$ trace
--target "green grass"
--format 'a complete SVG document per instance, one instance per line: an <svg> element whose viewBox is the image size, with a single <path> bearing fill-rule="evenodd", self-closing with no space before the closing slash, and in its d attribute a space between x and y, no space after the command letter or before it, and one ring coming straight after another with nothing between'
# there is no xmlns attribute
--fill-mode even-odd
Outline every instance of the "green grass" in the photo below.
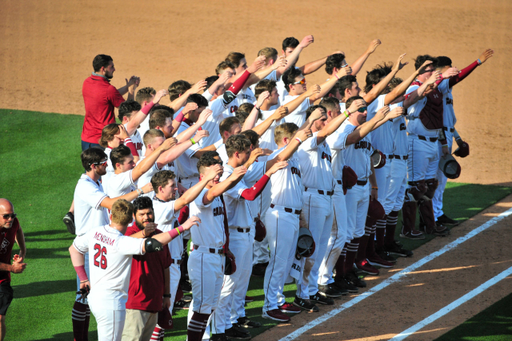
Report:
<svg viewBox="0 0 512 341"><path fill-rule="evenodd" d="M7 339L24 340L72 340L71 311L75 295L75 275L67 250L73 239L62 222L62 218L69 208L77 180L83 172L80 162L80 138L83 116L65 115L0 109L0 196L10 199L14 204L27 240L27 268L24 274L12 275L15 298L7 314ZM446 214L461 221L469 218L512 192L512 188L504 187L449 183L446 192L445 202L450 204L446 209ZM248 295L256 297L256 301L247 305L247 316L262 323L264 327L250 332L254 335L276 325L270 321L261 318L261 309L263 301L263 279L252 277ZM175 317L175 329L165 333L172 340L185 340L187 310L181 310ZM286 285L285 293L292 301L295 291L295 285ZM96 325L91 318L90 339L96 340ZM408 247L415 248L427 241L404 242Z"/></svg>

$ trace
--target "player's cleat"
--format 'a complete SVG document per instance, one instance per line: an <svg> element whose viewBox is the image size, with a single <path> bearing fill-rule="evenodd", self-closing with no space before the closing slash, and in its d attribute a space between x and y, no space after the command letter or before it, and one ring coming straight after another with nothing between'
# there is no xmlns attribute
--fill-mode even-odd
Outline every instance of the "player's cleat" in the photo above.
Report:
<svg viewBox="0 0 512 341"><path fill-rule="evenodd" d="M367 260L362 260L364 261L356 262L355 264L357 269L362 272L370 275L377 276L379 275L379 270L370 265Z"/></svg>
<svg viewBox="0 0 512 341"><path fill-rule="evenodd" d="M365 288L367 285L365 281L357 275L355 271L353 270L352 269L345 277L345 279L349 281L354 285L359 288Z"/></svg>
<svg viewBox="0 0 512 341"><path fill-rule="evenodd" d="M284 303L283 305L279 306L279 310L282 312L287 313L294 313L294 314L302 312L301 311L301 309L294 306L293 304L289 303Z"/></svg>
<svg viewBox="0 0 512 341"><path fill-rule="evenodd" d="M356 293L358 292L358 288L350 281L345 278L346 277L339 276L339 278L337 277L335 278L335 282L333 283L340 291L350 293Z"/></svg>
<svg viewBox="0 0 512 341"><path fill-rule="evenodd" d="M373 255L368 257L367 260L369 264L373 266L377 266L386 268L390 268L394 266L395 263L392 263L385 260L381 258L376 254Z"/></svg>
<svg viewBox="0 0 512 341"><path fill-rule="evenodd" d="M408 239L417 240L421 240L425 239L425 236L423 232L416 230L413 230L405 232L403 230L401 234L400 232L400 237Z"/></svg>
<svg viewBox="0 0 512 341"><path fill-rule="evenodd" d="M254 302L255 298L254 300L254 297L248 296L246 294L245 299L245 303L249 303Z"/></svg>
<svg viewBox="0 0 512 341"><path fill-rule="evenodd" d="M191 302L187 302L183 299L181 299L181 300L174 303L174 309L178 310L179 309L185 309L185 310L189 309L190 303Z"/></svg>
<svg viewBox="0 0 512 341"><path fill-rule="evenodd" d="M294 305L299 308L308 312L319 312L319 308L312 302L308 299L303 299L296 296L294 301L293 304Z"/></svg>
<svg viewBox="0 0 512 341"><path fill-rule="evenodd" d="M186 280L181 280L180 283L181 290L185 293L189 293L192 292L192 287L190 282Z"/></svg>
<svg viewBox="0 0 512 341"><path fill-rule="evenodd" d="M225 330L225 334L229 341L229 339L231 339L248 340L252 338L251 334L248 332L235 325L234 325L230 328Z"/></svg>
<svg viewBox="0 0 512 341"><path fill-rule="evenodd" d="M438 225L437 222L435 227L431 232L430 230L430 234L432 234L436 236L445 236L450 235L450 229L447 227L442 225Z"/></svg>
<svg viewBox="0 0 512 341"><path fill-rule="evenodd" d="M450 218L444 214L443 215L437 218L437 223L441 225L452 226L457 226L461 223L456 220Z"/></svg>
<svg viewBox="0 0 512 341"><path fill-rule="evenodd" d="M258 277L264 277L265 275L266 267L268 266L268 262L266 263L258 263L253 266L252 275Z"/></svg>
<svg viewBox="0 0 512 341"><path fill-rule="evenodd" d="M324 305L334 305L334 300L331 298L320 295L318 292L314 295L311 295L310 297L310 301L318 303Z"/></svg>
<svg viewBox="0 0 512 341"><path fill-rule="evenodd" d="M262 324L256 321L253 321L246 317L240 317L237 321L237 325L243 328L259 328L263 325Z"/></svg>
<svg viewBox="0 0 512 341"><path fill-rule="evenodd" d="M324 296L326 297L337 298L347 294L349 292L347 291L343 291L339 290L337 286L331 285L318 285L319 293Z"/></svg>
<svg viewBox="0 0 512 341"><path fill-rule="evenodd" d="M389 254L401 257L411 257L413 254L413 252L409 250L404 249L400 243L396 241L395 241L391 244L385 245L384 247L384 251L388 252Z"/></svg>
<svg viewBox="0 0 512 341"><path fill-rule="evenodd" d="M68 212L63 218L63 221L67 228L68 232L74 235L76 234L75 231L74 215L72 212Z"/></svg>
<svg viewBox="0 0 512 341"><path fill-rule="evenodd" d="M223 334L212 334L211 338L210 336L210 341L229 341L225 333L221 333Z"/></svg>
<svg viewBox="0 0 512 341"><path fill-rule="evenodd" d="M380 258L394 264L396 264L396 259L387 251L383 249L380 249L376 248L375 252Z"/></svg>
<svg viewBox="0 0 512 341"><path fill-rule="evenodd" d="M285 314L279 309L273 309L275 310L264 311L262 315L263 318L269 319L280 322L288 322L290 321L290 317Z"/></svg>

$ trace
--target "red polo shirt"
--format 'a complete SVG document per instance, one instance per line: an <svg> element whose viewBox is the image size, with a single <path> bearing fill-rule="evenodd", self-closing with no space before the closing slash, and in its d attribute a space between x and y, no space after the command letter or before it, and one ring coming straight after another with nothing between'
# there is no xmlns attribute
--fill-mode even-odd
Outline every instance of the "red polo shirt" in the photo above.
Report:
<svg viewBox="0 0 512 341"><path fill-rule="evenodd" d="M12 249L14 245L17 232L20 226L17 218L15 218L11 228L0 228L0 262L2 263L11 264L11 258ZM0 283L7 282L11 282L11 276L9 271L0 271Z"/></svg>
<svg viewBox="0 0 512 341"><path fill-rule="evenodd" d="M109 80L100 76L92 75L84 81L82 90L86 112L81 137L81 141L98 144L102 130L107 124L115 123L114 108L120 106L125 100L116 88L110 84Z"/></svg>

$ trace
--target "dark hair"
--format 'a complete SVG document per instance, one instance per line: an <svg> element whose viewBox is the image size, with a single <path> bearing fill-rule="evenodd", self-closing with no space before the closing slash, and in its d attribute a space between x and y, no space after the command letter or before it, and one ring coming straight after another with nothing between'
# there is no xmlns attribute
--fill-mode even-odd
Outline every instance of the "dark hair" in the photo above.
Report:
<svg viewBox="0 0 512 341"><path fill-rule="evenodd" d="M424 62L428 60L434 62L431 64L435 69L437 66L437 60L436 58L429 55L419 55L415 60L415 69L417 70L422 66Z"/></svg>
<svg viewBox="0 0 512 341"><path fill-rule="evenodd" d="M148 115L150 115L157 110L164 110L168 112L169 114L169 115L173 116L174 114L174 109L168 106L160 104L157 104L152 107L148 113Z"/></svg>
<svg viewBox="0 0 512 341"><path fill-rule="evenodd" d="M145 196L144 196L136 198L133 202L134 210L134 214L136 214L138 210L149 209L153 210L152 200L149 197Z"/></svg>
<svg viewBox="0 0 512 341"><path fill-rule="evenodd" d="M288 92L290 91L290 87L289 86L294 83L296 78L302 75L302 72L298 69L297 69L293 67L289 69L283 74L282 79L285 85L285 87Z"/></svg>
<svg viewBox="0 0 512 341"><path fill-rule="evenodd" d="M315 110L319 108L323 109L326 114L327 112L327 111L325 107L321 105L311 105L306 111L306 119L308 119Z"/></svg>
<svg viewBox="0 0 512 341"><path fill-rule="evenodd" d="M107 159L107 156L103 150L94 146L83 151L82 152L80 156L81 158L82 165L86 172L90 171L92 169L91 166L93 164L98 164L103 161Z"/></svg>
<svg viewBox="0 0 512 341"><path fill-rule="evenodd" d="M233 126L233 125L238 124L240 124L240 122L237 117L230 116L221 121L221 122L219 125L219 132L221 135L222 136L224 132L229 132Z"/></svg>
<svg viewBox="0 0 512 341"><path fill-rule="evenodd" d="M340 91L339 90L338 80L334 85L327 93L324 98L327 97L336 97L336 93Z"/></svg>
<svg viewBox="0 0 512 341"><path fill-rule="evenodd" d="M170 99L171 102L182 95L188 90L192 87L190 83L184 80L178 80L170 85L168 88Z"/></svg>
<svg viewBox="0 0 512 341"><path fill-rule="evenodd" d="M126 160L124 159L130 155L131 155L131 151L127 146L123 145L119 145L119 146L111 150L110 157L114 169L117 169L115 164L119 163L121 164Z"/></svg>
<svg viewBox="0 0 512 341"><path fill-rule="evenodd" d="M230 136L226 142L225 146L228 157L232 157L235 152L243 152L250 148L252 142L243 135L239 134L238 135L234 135Z"/></svg>
<svg viewBox="0 0 512 341"><path fill-rule="evenodd" d="M228 62L232 63L235 67L239 67L240 65L241 60L245 58L245 56L243 53L237 52L231 52L227 55L229 56L226 56L225 61Z"/></svg>
<svg viewBox="0 0 512 341"><path fill-rule="evenodd" d="M159 193L158 190L159 186L164 187L168 184L169 180L172 180L176 178L176 177L175 173L169 170L163 170L159 172L158 172L152 176L151 181L152 186L155 193Z"/></svg>
<svg viewBox="0 0 512 341"><path fill-rule="evenodd" d="M353 96L348 99L347 100L345 104L347 109L348 108L349 108L352 103L356 100L364 100L364 98L360 96Z"/></svg>
<svg viewBox="0 0 512 341"><path fill-rule="evenodd" d="M437 68L441 68L447 66L451 67L452 65L452 61L449 57L445 56L439 56L435 59L437 59Z"/></svg>
<svg viewBox="0 0 512 341"><path fill-rule="evenodd" d="M108 142L112 141L114 138L114 136L120 133L120 129L119 124L115 123L111 123L111 124L106 125L102 130L101 136L99 140L99 144L104 148L108 147Z"/></svg>
<svg viewBox="0 0 512 341"><path fill-rule="evenodd" d="M207 82L206 89L209 89L213 84L215 82L219 79L219 76L212 76L208 77L204 80Z"/></svg>
<svg viewBox="0 0 512 341"><path fill-rule="evenodd" d="M366 93L370 92L372 90L373 86L377 84L392 71L392 66L394 65L390 63L390 64L385 63L381 65L377 65L372 71L367 72L366 79L366 84L364 89ZM382 93L386 93L385 91Z"/></svg>
<svg viewBox="0 0 512 341"><path fill-rule="evenodd" d="M257 83L254 92L257 99L260 95L262 93L266 91L269 91L270 94L276 86L276 82L268 79L264 79Z"/></svg>
<svg viewBox="0 0 512 341"><path fill-rule="evenodd" d="M197 166L197 168L200 174L202 174L203 169L214 165L218 164L222 165L222 161L218 159L215 158L215 156L218 156L218 153L213 151L209 151L211 152L206 152L202 155L198 161Z"/></svg>
<svg viewBox="0 0 512 341"><path fill-rule="evenodd" d="M187 98L187 102L185 103L190 103L192 102L197 104L199 108L208 106L208 100L203 96L199 94L192 94Z"/></svg>
<svg viewBox="0 0 512 341"><path fill-rule="evenodd" d="M239 134L244 136L251 142L252 146L256 146L257 145L259 140L259 136L255 131L251 130L246 130L242 132Z"/></svg>
<svg viewBox="0 0 512 341"><path fill-rule="evenodd" d="M134 100L129 99L119 105L118 116L119 120L122 122L124 117L126 117L130 118L132 114L132 112L141 110L141 104L140 104Z"/></svg>
<svg viewBox="0 0 512 341"><path fill-rule="evenodd" d="M397 87L397 86L403 82L402 78L396 77L394 78L390 81L389 86L390 90L392 90Z"/></svg>
<svg viewBox="0 0 512 341"><path fill-rule="evenodd" d="M250 103L242 103L238 108L235 113L235 117L238 118L240 124L242 125L246 122L245 121L254 107L254 104Z"/></svg>
<svg viewBox="0 0 512 341"><path fill-rule="evenodd" d="M339 106L339 100L333 97L323 97L319 105L325 108L327 112L329 110L333 111L336 107L337 104Z"/></svg>
<svg viewBox="0 0 512 341"><path fill-rule="evenodd" d="M336 68L340 69L343 64L342 64L345 59L345 55L341 53L336 53L338 54L334 54L327 57L325 65L325 70L327 74L331 75L333 72L334 68Z"/></svg>
<svg viewBox="0 0 512 341"><path fill-rule="evenodd" d="M337 81L338 85L339 91L342 97L344 97L345 91L347 89L351 89L352 87L352 83L357 81L356 77L352 75L347 75L345 76L344 76Z"/></svg>
<svg viewBox="0 0 512 341"><path fill-rule="evenodd" d="M299 41L296 38L292 37L288 37L284 39L282 43L282 50L286 52L286 48L290 47L294 49L299 45Z"/></svg>
<svg viewBox="0 0 512 341"><path fill-rule="evenodd" d="M154 88L150 87L145 87L140 89L139 89L135 97L135 99L138 103L142 105L142 104L145 100L146 102L152 100L153 96L156 94L156 90Z"/></svg>
<svg viewBox="0 0 512 341"><path fill-rule="evenodd" d="M156 127L164 127L166 123L167 118L172 118L172 116L169 112L168 110L162 109L158 109L151 113L149 121L149 125L150 129L156 129Z"/></svg>
<svg viewBox="0 0 512 341"><path fill-rule="evenodd" d="M220 75L225 69L230 68L234 70L236 68L234 64L229 61L221 61L217 66L215 70L216 74L216 75Z"/></svg>
<svg viewBox="0 0 512 341"><path fill-rule="evenodd" d="M102 67L103 67L107 68L111 61L113 61L112 57L108 55L100 54L101 55L97 55L93 60L93 68L94 72L96 72L100 71Z"/></svg>

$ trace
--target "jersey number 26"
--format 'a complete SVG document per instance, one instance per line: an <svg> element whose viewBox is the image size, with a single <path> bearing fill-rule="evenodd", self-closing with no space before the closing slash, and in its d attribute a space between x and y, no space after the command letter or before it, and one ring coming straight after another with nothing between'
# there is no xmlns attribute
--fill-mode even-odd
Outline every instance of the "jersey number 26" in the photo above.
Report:
<svg viewBox="0 0 512 341"><path fill-rule="evenodd" d="M94 265L97 267L101 267L101 269L106 269L107 267L107 259L106 257L107 251L106 247L101 247L101 245L99 244L95 244L94 249L97 251L94 257Z"/></svg>

